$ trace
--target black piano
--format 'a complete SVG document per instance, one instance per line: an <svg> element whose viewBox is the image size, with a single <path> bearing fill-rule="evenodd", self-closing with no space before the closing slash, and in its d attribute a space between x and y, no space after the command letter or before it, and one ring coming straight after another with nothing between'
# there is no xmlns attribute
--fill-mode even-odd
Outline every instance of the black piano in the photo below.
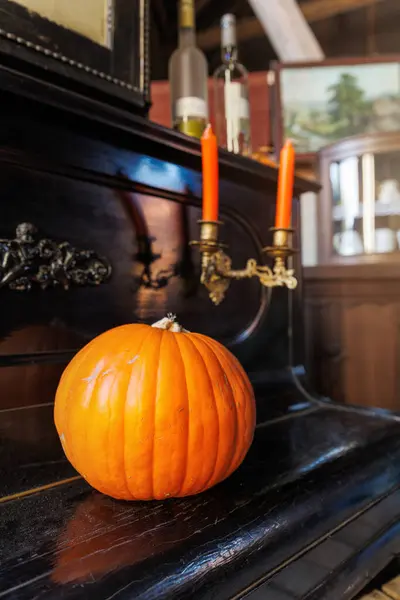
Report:
<svg viewBox="0 0 400 600"><path fill-rule="evenodd" d="M348 600L395 590L400 546L400 422L394 414L344 405L316 396L308 379L304 358L301 255L295 255L293 266L299 283L295 291L262 288L255 279L232 282L223 303L214 307L200 281L200 257L189 241L198 239L201 208L200 143L153 124L124 107L63 87L55 74L51 80L37 76L37 66L25 74L11 59L1 65L0 174L2 199L0 232L0 598L7 600L60 599L133 600ZM71 357L95 335L124 322L155 322L169 312L177 313L184 327L218 338L236 354L253 382L257 403L257 425L254 442L242 466L226 481L199 496L162 502L118 502L91 489L66 461L53 424L53 400L59 377ZM269 229L274 219L277 173L273 168L220 152L221 215L233 265L240 268L250 256L263 262L262 247L271 243ZM318 189L317 185L296 177L293 222L296 232L293 243L300 249L299 197L305 191Z"/></svg>

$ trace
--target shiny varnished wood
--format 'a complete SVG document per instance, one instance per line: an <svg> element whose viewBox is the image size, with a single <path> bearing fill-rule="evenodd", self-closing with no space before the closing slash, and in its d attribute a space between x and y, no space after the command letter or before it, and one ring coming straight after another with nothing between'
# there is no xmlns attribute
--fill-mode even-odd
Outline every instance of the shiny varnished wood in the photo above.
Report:
<svg viewBox="0 0 400 600"><path fill-rule="evenodd" d="M254 444L244 464L234 476L214 489L196 497L165 502L139 503L116 502L92 490L81 479L1 504L0 587L2 597L21 600L35 597L54 598L84 598L90 595L97 598L162 599L226 599L240 596L270 580L277 569L291 562L336 531L342 536L353 520L398 486L400 474L400 424L384 416L363 414L322 404L295 408L302 400L301 396L293 397L285 416L258 427ZM349 532L350 554L356 554L384 523L376 516L363 542ZM321 581L329 576L329 569L320 567Z"/></svg>
<svg viewBox="0 0 400 600"><path fill-rule="evenodd" d="M279 320L286 328L284 306L288 295L282 290L276 290L276 304L270 306L267 292L261 291L255 281L236 283L222 308L212 308L200 286L189 299L184 291L198 276L198 256L192 252L188 256L187 242L197 237L201 185L200 170L200 148L199 143L119 111L118 118L112 108L100 105L97 112L79 121L76 97L58 94L56 89L46 96L38 84L43 102L63 104L59 111L68 104L69 114L24 102L21 96L30 92L31 81L22 83L15 74L8 73L4 81L8 90L3 107L3 118L10 126L5 129L0 159L3 166L0 173L3 195L7 203L7 218L2 222L1 232L6 238L23 216L46 234L77 245L82 242L107 257L113 268L110 285L92 291L80 290L67 296L55 289L49 304L41 302L43 296L34 293L27 295L3 294L7 319L3 324L3 337L34 322L51 327L54 319L84 341L113 324L139 319L149 321L160 316L166 309L178 312L187 327L211 333L225 342L235 344L244 358L263 360L256 339L265 341L267 308L271 325L271 335L276 337ZM269 242L268 226L273 216L277 173L274 169L220 152L222 216L226 222L224 235L235 263L239 266L250 256L260 258L260 247ZM138 224L126 210L126 195L129 203L136 204L145 220L145 232L151 240L150 269L155 282L160 272L176 273L161 290L146 287L140 279L145 265L139 248L143 231L137 229ZM79 112L88 111L91 105L80 99ZM297 193L310 186L296 179ZM97 125L108 116L107 126L101 129ZM87 227L94 216L96 227ZM249 345L249 334L258 332ZM183 282L180 266L184 258ZM25 116L28 105L31 112L29 117ZM51 350L46 344L41 350ZM171 227L165 229L166 219ZM182 204L187 210L182 215ZM65 120L60 124L61 113Z"/></svg>

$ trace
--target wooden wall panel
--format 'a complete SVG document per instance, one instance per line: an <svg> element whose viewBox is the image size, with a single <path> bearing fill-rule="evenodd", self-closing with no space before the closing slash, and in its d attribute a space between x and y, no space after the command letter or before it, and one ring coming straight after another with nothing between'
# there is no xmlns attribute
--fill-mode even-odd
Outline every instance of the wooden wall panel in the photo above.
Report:
<svg viewBox="0 0 400 600"><path fill-rule="evenodd" d="M400 264L377 265L322 266L305 269L305 306L308 368L314 386L317 392L339 402L381 408L400 412Z"/></svg>
<svg viewBox="0 0 400 600"><path fill-rule="evenodd" d="M392 410L400 408L397 401L397 367L399 363L398 325L398 307L397 303L380 304L364 303L366 304L344 306L342 312L343 344L346 354L346 359L344 363L344 378L346 393L346 401L351 404L362 405L366 403Z"/></svg>

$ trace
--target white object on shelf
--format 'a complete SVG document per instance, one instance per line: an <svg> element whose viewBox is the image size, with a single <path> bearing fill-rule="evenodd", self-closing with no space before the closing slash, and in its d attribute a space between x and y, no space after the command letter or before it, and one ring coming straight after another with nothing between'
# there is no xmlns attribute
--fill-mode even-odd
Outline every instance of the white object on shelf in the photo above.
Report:
<svg viewBox="0 0 400 600"><path fill-rule="evenodd" d="M364 249L360 234L356 231L351 229L342 232L336 233L333 238L333 245L339 255L346 256L351 256L361 254L364 252Z"/></svg>
<svg viewBox="0 0 400 600"><path fill-rule="evenodd" d="M339 166L339 181L341 193L341 202L343 209L343 217L345 229L348 230L353 228L355 218L356 218L360 211L359 192L358 159L357 157L349 157L341 162Z"/></svg>
<svg viewBox="0 0 400 600"><path fill-rule="evenodd" d="M375 246L374 251L377 253L385 253L392 252L396 250L396 235L394 231L389 228L378 228L375 232Z"/></svg>
<svg viewBox="0 0 400 600"><path fill-rule="evenodd" d="M381 181L378 200L381 204L388 205L398 205L400 208L400 193L398 185L398 181L393 179Z"/></svg>

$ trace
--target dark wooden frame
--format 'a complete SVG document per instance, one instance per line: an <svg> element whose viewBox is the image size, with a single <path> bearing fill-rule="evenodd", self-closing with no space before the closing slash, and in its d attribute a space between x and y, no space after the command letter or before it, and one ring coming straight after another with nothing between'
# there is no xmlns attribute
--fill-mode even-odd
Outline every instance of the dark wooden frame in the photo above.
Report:
<svg viewBox="0 0 400 600"><path fill-rule="evenodd" d="M283 144L284 135L283 112L281 90L281 72L285 69L292 69L296 68L301 69L307 68L354 65L388 63L395 62L400 64L400 54L390 54L390 55L375 57L364 57L334 58L321 61L299 62L300 63L293 62L283 63L276 61L272 62L271 67L274 74L274 79L270 89L271 96L270 100L273 107L273 122L272 129L275 147L279 152ZM300 153L295 157L304 164L307 163L313 165L318 156L318 152L313 153Z"/></svg>
<svg viewBox="0 0 400 600"><path fill-rule="evenodd" d="M135 107L138 114L146 114L149 106L149 0L114 0L113 32L113 45L110 49L28 10L11 0L0 0L0 61L6 66L15 67L29 75L35 75L93 98L103 100L116 105L124 104Z"/></svg>
<svg viewBox="0 0 400 600"><path fill-rule="evenodd" d="M319 264L354 265L366 264L371 265L385 263L394 263L399 264L400 260L399 252L383 254L369 254L347 257L335 255L333 251L332 194L330 179L330 166L332 162L339 161L349 157L370 153L379 154L389 152L400 151L400 132L386 132L374 134L367 134L350 137L326 147L319 152L319 176L322 186L317 212L318 260Z"/></svg>

